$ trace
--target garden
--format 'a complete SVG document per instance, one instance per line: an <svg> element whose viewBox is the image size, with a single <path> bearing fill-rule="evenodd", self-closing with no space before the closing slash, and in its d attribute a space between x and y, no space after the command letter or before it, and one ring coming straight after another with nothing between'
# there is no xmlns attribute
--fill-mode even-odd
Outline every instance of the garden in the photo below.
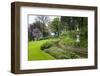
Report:
<svg viewBox="0 0 100 76"><path fill-rule="evenodd" d="M65 59L70 59L87 58L88 56L88 29L87 25L88 27L88 22L86 21L88 21L87 17L79 17L63 16L46 16L40 15L42 16L37 15L39 16L30 15L29 17L28 34L28 59L29 61L34 60L48 60Z"/></svg>

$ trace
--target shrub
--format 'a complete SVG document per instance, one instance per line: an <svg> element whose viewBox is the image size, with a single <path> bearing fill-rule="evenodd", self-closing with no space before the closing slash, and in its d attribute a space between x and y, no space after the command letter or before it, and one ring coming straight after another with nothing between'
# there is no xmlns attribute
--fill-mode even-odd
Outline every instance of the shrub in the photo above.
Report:
<svg viewBox="0 0 100 76"><path fill-rule="evenodd" d="M61 37L66 37L75 38L75 31L66 31L68 32L64 31L61 33Z"/></svg>
<svg viewBox="0 0 100 76"><path fill-rule="evenodd" d="M62 54L64 55L60 55L59 58L60 59L70 59L70 57L66 55Z"/></svg>
<svg viewBox="0 0 100 76"><path fill-rule="evenodd" d="M80 56L74 52L70 51L71 50L66 50L65 54L64 52L66 58L69 59L80 58Z"/></svg>
<svg viewBox="0 0 100 76"><path fill-rule="evenodd" d="M79 58L80 56L75 53L71 52L72 51L65 50L61 48L56 47L52 47L48 49L45 49L45 53L46 52L51 55L57 59L68 59Z"/></svg>
<svg viewBox="0 0 100 76"><path fill-rule="evenodd" d="M60 59L60 56L64 54L64 50L60 48L56 47L52 47L48 49L46 49L46 52L58 59Z"/></svg>
<svg viewBox="0 0 100 76"><path fill-rule="evenodd" d="M40 49L42 50L50 48L52 45L53 47L53 45L52 41L48 41L46 42L43 44L42 44Z"/></svg>
<svg viewBox="0 0 100 76"><path fill-rule="evenodd" d="M88 47L88 43L87 39L82 39L79 44L80 44L80 47L87 48Z"/></svg>
<svg viewBox="0 0 100 76"><path fill-rule="evenodd" d="M67 32L65 31L64 30L61 34L61 36L68 36Z"/></svg>
<svg viewBox="0 0 100 76"><path fill-rule="evenodd" d="M64 45L70 46L74 46L75 42L75 40L71 38L67 37L66 37L62 39L61 39L60 43Z"/></svg>
<svg viewBox="0 0 100 76"><path fill-rule="evenodd" d="M58 38L54 39L53 38L52 42L54 45L58 45L58 44L60 40L61 39L56 39Z"/></svg>

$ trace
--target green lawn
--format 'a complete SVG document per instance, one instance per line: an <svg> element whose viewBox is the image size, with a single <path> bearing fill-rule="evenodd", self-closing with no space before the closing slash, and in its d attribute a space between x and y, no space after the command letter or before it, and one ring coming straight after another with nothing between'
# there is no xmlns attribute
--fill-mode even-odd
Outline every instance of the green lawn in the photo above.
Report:
<svg viewBox="0 0 100 76"><path fill-rule="evenodd" d="M47 40L33 41L29 42L28 45L28 59L29 61L34 60L51 60L55 59L55 58L41 50L40 47L41 45L47 41L49 41L48 38Z"/></svg>

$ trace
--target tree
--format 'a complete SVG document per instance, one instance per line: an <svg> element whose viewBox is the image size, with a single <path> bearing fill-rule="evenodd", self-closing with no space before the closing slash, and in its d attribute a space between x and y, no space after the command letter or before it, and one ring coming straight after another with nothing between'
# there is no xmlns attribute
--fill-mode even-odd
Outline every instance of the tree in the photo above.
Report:
<svg viewBox="0 0 100 76"><path fill-rule="evenodd" d="M81 29L80 28L81 34L80 35L81 43L80 41L81 46L87 47L88 45L88 18L86 17L82 18L81 17L81 22L82 22L80 27Z"/></svg>
<svg viewBox="0 0 100 76"><path fill-rule="evenodd" d="M52 20L50 27L51 25L51 29L54 34L55 32L55 36L59 36L61 31L60 25L60 21L58 17L56 18L54 18L53 22Z"/></svg>
<svg viewBox="0 0 100 76"><path fill-rule="evenodd" d="M31 30L30 26L28 26L28 41L32 41L33 40Z"/></svg>
<svg viewBox="0 0 100 76"><path fill-rule="evenodd" d="M39 22L46 24L44 23L48 23L50 19L49 18L48 16L37 16L35 19L35 21L41 21Z"/></svg>
<svg viewBox="0 0 100 76"><path fill-rule="evenodd" d="M29 25L28 30L28 37L29 41L33 40L37 40L41 38L42 38L42 33L41 31L42 27L41 29L41 23L38 21L34 22L34 23Z"/></svg>
<svg viewBox="0 0 100 76"><path fill-rule="evenodd" d="M75 30L78 25L79 27L79 21L80 23L79 19L80 21L80 17L73 17L65 16L61 16L61 23L63 27L63 30L70 31Z"/></svg>
<svg viewBox="0 0 100 76"><path fill-rule="evenodd" d="M48 16L37 16L35 20L36 22L40 22L41 24L40 23L41 30L43 34L43 37L46 37L48 33L46 25L50 20Z"/></svg>

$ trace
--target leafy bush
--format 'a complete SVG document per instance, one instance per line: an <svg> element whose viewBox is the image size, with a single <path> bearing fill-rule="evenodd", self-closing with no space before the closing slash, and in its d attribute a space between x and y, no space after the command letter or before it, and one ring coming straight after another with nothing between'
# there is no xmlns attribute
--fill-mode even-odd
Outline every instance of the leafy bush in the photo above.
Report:
<svg viewBox="0 0 100 76"><path fill-rule="evenodd" d="M57 39L52 39L49 41L48 41L41 45L41 50L47 49L53 46L54 46L58 45L59 41L59 39L55 38Z"/></svg>
<svg viewBox="0 0 100 76"><path fill-rule="evenodd" d="M88 40L87 36L87 32L85 31L84 33L83 29L80 34L80 42L77 43L76 40L76 36L75 31L66 31L68 32L65 31L64 33L64 31L61 33L60 40L61 38L60 43L64 45L76 47L80 47L87 48L88 44L88 43L87 39Z"/></svg>
<svg viewBox="0 0 100 76"><path fill-rule="evenodd" d="M71 38L67 37L66 37L60 40L60 42L61 44L69 46L74 46L75 42L75 40Z"/></svg>
<svg viewBox="0 0 100 76"><path fill-rule="evenodd" d="M45 42L45 43L41 45L40 49L42 50L50 48L52 45L53 47L53 45L52 41L49 41Z"/></svg>
<svg viewBox="0 0 100 76"><path fill-rule="evenodd" d="M58 38L54 39L53 38L52 42L54 45L58 45L58 44L60 40L61 39L56 39Z"/></svg>
<svg viewBox="0 0 100 76"><path fill-rule="evenodd" d="M52 47L48 49L45 49L45 53L46 52L51 55L57 59L68 59L79 58L80 56L72 52L67 50L68 51L61 49L63 48L54 47Z"/></svg>
<svg viewBox="0 0 100 76"><path fill-rule="evenodd" d="M61 34L61 37L66 36L68 36L68 33L65 31L64 30Z"/></svg>
<svg viewBox="0 0 100 76"><path fill-rule="evenodd" d="M70 50L66 52L66 56L69 58L73 59L75 58L79 58L81 57L77 54L73 52L71 52Z"/></svg>
<svg viewBox="0 0 100 76"><path fill-rule="evenodd" d="M64 31L61 33L61 37L60 35L61 38L66 37L75 38L75 31L66 31L68 32Z"/></svg>
<svg viewBox="0 0 100 76"><path fill-rule="evenodd" d="M60 48L56 47L52 47L50 48L45 50L46 52L58 59L60 59L60 56L64 54L64 50Z"/></svg>
<svg viewBox="0 0 100 76"><path fill-rule="evenodd" d="M88 29L87 28L89 27L85 26L83 28L82 26L80 37L80 41L81 39L80 43L80 47L82 47L87 48L88 46ZM87 24L86 23L86 25L87 25Z"/></svg>
<svg viewBox="0 0 100 76"><path fill-rule="evenodd" d="M86 39L82 39L84 40L80 41L80 47L87 48L88 46L88 41Z"/></svg>

